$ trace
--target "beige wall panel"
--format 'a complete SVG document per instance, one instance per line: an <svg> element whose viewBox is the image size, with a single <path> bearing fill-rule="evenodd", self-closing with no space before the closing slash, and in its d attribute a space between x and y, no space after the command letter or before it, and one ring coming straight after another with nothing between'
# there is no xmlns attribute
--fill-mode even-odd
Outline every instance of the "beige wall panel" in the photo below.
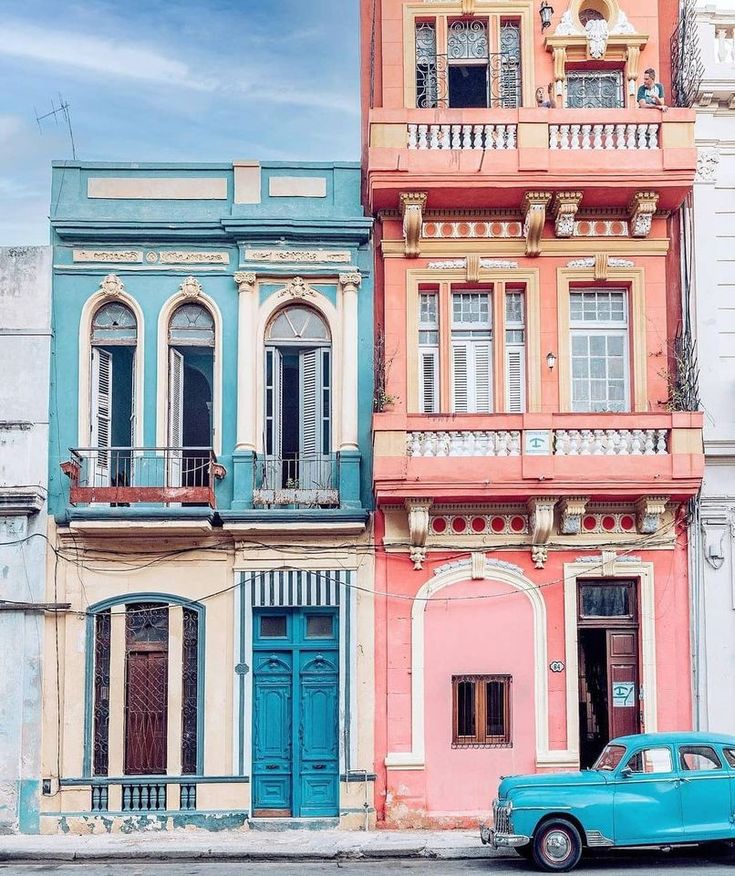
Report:
<svg viewBox="0 0 735 876"><path fill-rule="evenodd" d="M108 177L89 177L87 194L88 198L154 200L227 200L227 179L208 177L196 178L126 177L122 178Z"/></svg>
<svg viewBox="0 0 735 876"><path fill-rule="evenodd" d="M327 191L327 180L323 177L297 177L275 176L269 179L269 196L274 197L294 197L325 198Z"/></svg>

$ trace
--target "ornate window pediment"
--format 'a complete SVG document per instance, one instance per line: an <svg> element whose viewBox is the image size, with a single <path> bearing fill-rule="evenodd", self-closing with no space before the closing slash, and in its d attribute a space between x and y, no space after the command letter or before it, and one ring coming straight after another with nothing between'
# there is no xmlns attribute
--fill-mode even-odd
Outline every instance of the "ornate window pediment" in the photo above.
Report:
<svg viewBox="0 0 735 876"><path fill-rule="evenodd" d="M559 97L566 93L567 64L594 61L618 63L628 84L627 95L635 95L639 57L648 40L648 35L637 32L616 0L573 0L563 14L552 36L546 37L546 47L554 54L554 73L556 93Z"/></svg>

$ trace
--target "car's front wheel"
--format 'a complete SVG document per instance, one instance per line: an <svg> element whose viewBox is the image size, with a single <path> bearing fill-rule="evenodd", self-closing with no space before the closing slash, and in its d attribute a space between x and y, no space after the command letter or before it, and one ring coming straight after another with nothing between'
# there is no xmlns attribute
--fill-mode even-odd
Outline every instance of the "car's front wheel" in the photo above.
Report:
<svg viewBox="0 0 735 876"><path fill-rule="evenodd" d="M515 847L515 851L519 856L528 861L532 860L533 852L533 846L532 842L522 846Z"/></svg>
<svg viewBox="0 0 735 876"><path fill-rule="evenodd" d="M573 823L563 819L556 819L545 822L537 829L532 840L532 858L538 868L548 872L565 872L574 868L579 862L582 852L582 841L578 830Z"/></svg>

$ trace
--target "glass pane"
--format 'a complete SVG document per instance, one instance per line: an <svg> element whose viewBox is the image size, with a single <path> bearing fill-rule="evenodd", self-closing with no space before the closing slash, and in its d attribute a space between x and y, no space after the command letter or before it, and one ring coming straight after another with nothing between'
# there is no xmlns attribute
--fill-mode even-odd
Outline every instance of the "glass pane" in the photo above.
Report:
<svg viewBox="0 0 735 876"><path fill-rule="evenodd" d="M182 680L181 735L182 774L194 774L197 770L198 678L198 613L192 608L184 607L182 611L183 617Z"/></svg>
<svg viewBox="0 0 735 876"><path fill-rule="evenodd" d="M333 615L307 615L306 622L306 638L329 638L333 637Z"/></svg>
<svg viewBox="0 0 735 876"><path fill-rule="evenodd" d="M168 606L155 603L131 603L126 608L126 642L128 650L134 650L137 645L148 645L155 644L161 646L159 650L168 650Z"/></svg>
<svg viewBox="0 0 735 876"><path fill-rule="evenodd" d="M329 330L320 315L315 310L297 305L284 309L279 313L271 324L268 334L268 339L272 342L324 342L330 340Z"/></svg>
<svg viewBox="0 0 735 876"><path fill-rule="evenodd" d="M285 615L278 615L276 616L262 616L260 619L260 636L263 638L287 638L287 619Z"/></svg>
<svg viewBox="0 0 735 876"><path fill-rule="evenodd" d="M460 737L474 737L476 733L475 688L475 682L471 681L459 681L457 684L457 735Z"/></svg>
<svg viewBox="0 0 735 876"><path fill-rule="evenodd" d="M681 746L679 750L680 766L682 770L691 771L708 771L722 768L722 764L714 749L708 746Z"/></svg>
<svg viewBox="0 0 735 876"><path fill-rule="evenodd" d="M169 339L170 343L182 345L193 345L214 346L215 339L214 334L214 321L210 312L203 306L196 304L185 304L177 309L172 316L169 327Z"/></svg>
<svg viewBox="0 0 735 876"><path fill-rule="evenodd" d="M505 737L506 733L505 696L505 682L501 680L494 680L486 683L486 735L489 737Z"/></svg>
<svg viewBox="0 0 735 876"><path fill-rule="evenodd" d="M637 753L630 758L626 766L634 773L668 773L672 772L672 759L670 749L663 747L649 748Z"/></svg>
<svg viewBox="0 0 735 876"><path fill-rule="evenodd" d="M567 106L571 108L621 108L623 104L623 82L622 71L585 71L583 72L568 72L567 77Z"/></svg>
<svg viewBox="0 0 735 876"><path fill-rule="evenodd" d="M509 325L513 324L522 326L524 323L524 298L523 293L510 292L506 294L506 324Z"/></svg>
<svg viewBox="0 0 735 876"><path fill-rule="evenodd" d="M438 104L438 87L436 41L436 30L434 22L419 22L416 26L415 34L416 42L416 84L417 108L435 108Z"/></svg>
<svg viewBox="0 0 735 876"><path fill-rule="evenodd" d="M421 293L420 298L420 308L419 321L421 328L433 328L437 326L438 319L437 312L437 295L434 293Z"/></svg>
<svg viewBox="0 0 735 876"><path fill-rule="evenodd" d="M453 317L454 326L467 326L481 328L489 328L491 324L490 311L490 297L488 293L454 293L452 297Z"/></svg>
<svg viewBox="0 0 735 876"><path fill-rule="evenodd" d="M632 610L630 602L631 594L631 587L627 584L595 584L580 584L580 612L583 617L628 617L632 615Z"/></svg>
<svg viewBox="0 0 735 876"><path fill-rule="evenodd" d="M92 321L92 342L100 344L129 343L134 344L137 338L137 324L133 312L126 306L118 302L111 302L104 305L97 310Z"/></svg>

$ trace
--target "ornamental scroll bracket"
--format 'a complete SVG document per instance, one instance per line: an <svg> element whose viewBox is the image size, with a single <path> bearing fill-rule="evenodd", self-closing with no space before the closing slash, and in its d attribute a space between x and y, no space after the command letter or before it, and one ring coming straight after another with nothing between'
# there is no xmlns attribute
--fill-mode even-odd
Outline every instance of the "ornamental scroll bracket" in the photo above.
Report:
<svg viewBox="0 0 735 876"><path fill-rule="evenodd" d="M655 534L660 529L663 515L669 498L668 496L643 496L636 503L635 507L638 532L642 534Z"/></svg>
<svg viewBox="0 0 735 876"><path fill-rule="evenodd" d="M561 518L561 533L567 535L577 535L581 533L582 527L582 519L589 501L589 497L585 496L579 496L575 497L566 497L562 499L560 504Z"/></svg>
<svg viewBox="0 0 735 876"><path fill-rule="evenodd" d="M659 195L657 192L649 191L639 191L634 195L629 204L628 208L630 219L631 236L636 237L647 237L650 233L652 225L652 219L658 205Z"/></svg>
<svg viewBox="0 0 735 876"><path fill-rule="evenodd" d="M529 516L529 527L532 544L531 553L534 564L537 569L543 569L547 558L547 545L554 526L554 512L558 497L535 497L528 500L527 505Z"/></svg>
<svg viewBox="0 0 735 876"><path fill-rule="evenodd" d="M543 231L545 225L547 208L552 198L552 193L541 191L531 191L525 193L521 207L524 217L523 233L526 240L526 255L531 256L539 256L541 249L540 244Z"/></svg>
<svg viewBox="0 0 735 876"><path fill-rule="evenodd" d="M234 280L237 286L239 293L247 293L255 291L257 277L254 272L238 272L234 274Z"/></svg>
<svg viewBox="0 0 735 876"><path fill-rule="evenodd" d="M405 506L408 513L408 521L410 541L409 553L415 570L421 570L426 556L426 542L429 525L429 509L432 504L432 500L427 498L405 499Z"/></svg>
<svg viewBox="0 0 735 876"><path fill-rule="evenodd" d="M556 193L552 207L555 225L555 233L558 238L571 238L574 234L574 223L577 212L583 196L582 191L560 191Z"/></svg>
<svg viewBox="0 0 735 876"><path fill-rule="evenodd" d="M400 206L403 219L403 227L405 256L413 258L420 256L420 240L423 221L423 213L425 209L427 200L427 192L405 192L400 194Z"/></svg>
<svg viewBox="0 0 735 876"><path fill-rule="evenodd" d="M123 283L117 275L112 273L105 276L100 283L99 290L106 298L114 298L119 297L125 294L125 288Z"/></svg>

